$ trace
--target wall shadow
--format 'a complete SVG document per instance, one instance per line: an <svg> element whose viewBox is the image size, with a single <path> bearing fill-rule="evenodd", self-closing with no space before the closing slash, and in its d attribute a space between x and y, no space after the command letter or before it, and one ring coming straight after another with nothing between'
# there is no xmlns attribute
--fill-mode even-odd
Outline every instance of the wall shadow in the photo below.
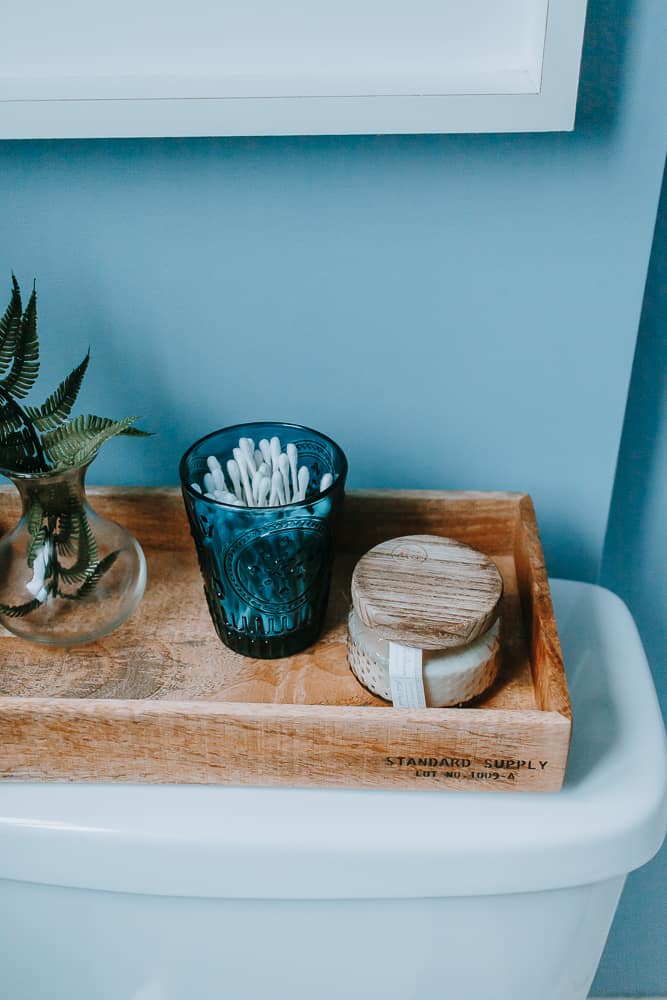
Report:
<svg viewBox="0 0 667 1000"><path fill-rule="evenodd" d="M624 598L637 622L652 670L663 712L667 712L667 532L664 525L667 506L667 178L663 184L612 499L602 567L601 582ZM667 989L664 955L667 922L664 895L667 884L667 850L665 846L652 862L629 877L593 989L593 995L615 995L635 992L640 985L642 994L664 994Z"/></svg>
<svg viewBox="0 0 667 1000"><path fill-rule="evenodd" d="M576 122L576 131L589 137L612 132L618 113L622 93L627 42L632 26L632 16L635 0L588 0L588 5L582 55Z"/></svg>
<svg viewBox="0 0 667 1000"><path fill-rule="evenodd" d="M623 429L605 542L601 581L624 598L637 618L650 655L653 635L664 629L665 609L659 590L665 587L665 580L644 580L645 568L638 556L643 550L663 547L667 557L667 539L663 521L661 536L647 540L647 528L650 524L653 495L667 476L661 447L667 420L667 174L663 183ZM655 649L664 660L665 650Z"/></svg>

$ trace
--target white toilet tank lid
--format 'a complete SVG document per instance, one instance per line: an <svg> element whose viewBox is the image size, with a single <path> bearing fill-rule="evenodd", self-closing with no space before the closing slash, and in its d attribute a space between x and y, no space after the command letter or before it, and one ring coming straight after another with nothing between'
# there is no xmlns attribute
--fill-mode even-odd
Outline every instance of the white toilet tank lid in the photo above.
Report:
<svg viewBox="0 0 667 1000"><path fill-rule="evenodd" d="M429 897L534 891L595 882L627 872L649 861L664 839L667 809L667 757L664 728L651 676L635 625L625 605L610 592L589 584L553 580L552 588L573 703L574 731L566 784L558 794L316 790L203 787L0 783L0 878L73 887L152 894L237 898L328 898Z"/></svg>

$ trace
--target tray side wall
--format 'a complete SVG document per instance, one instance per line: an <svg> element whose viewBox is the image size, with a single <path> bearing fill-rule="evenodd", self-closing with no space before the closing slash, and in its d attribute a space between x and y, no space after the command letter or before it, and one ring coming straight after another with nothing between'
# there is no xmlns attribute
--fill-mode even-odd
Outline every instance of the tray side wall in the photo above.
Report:
<svg viewBox="0 0 667 1000"><path fill-rule="evenodd" d="M562 785L570 735L569 702L537 528L530 500L522 494L401 491L351 491L340 527L340 547L356 554L385 538L408 533L448 534L499 558L516 560L522 609L533 619L532 652L540 712L533 704L510 708L407 711L385 707L245 701L155 700L149 696L87 697L0 696L0 777L21 780L121 781L396 788L555 791ZM90 489L94 507L124 523L146 544L194 555L178 489ZM17 506L13 497L2 498L2 528L11 522Z"/></svg>
<svg viewBox="0 0 667 1000"><path fill-rule="evenodd" d="M348 551L365 551L385 539L408 534L426 534L447 535L481 550L490 555L506 555L513 551L516 519L523 494L500 492L397 490L354 490L346 492L344 514L340 526L338 542L341 548Z"/></svg>
<svg viewBox="0 0 667 1000"><path fill-rule="evenodd" d="M25 699L9 706L5 698L0 704L0 777L19 780L114 781L283 786L332 786L365 788L458 789L494 791L556 791L561 787L567 753L568 724L559 714L539 712L478 712L474 710L383 710L312 706L163 704L65 700L55 705L50 699Z"/></svg>
<svg viewBox="0 0 667 1000"><path fill-rule="evenodd" d="M561 649L551 598L546 570L533 503L529 496L524 496L520 502L514 551L518 585L528 634L530 638L530 658L533 670L533 677L538 707L545 711L558 713L570 722L572 714Z"/></svg>

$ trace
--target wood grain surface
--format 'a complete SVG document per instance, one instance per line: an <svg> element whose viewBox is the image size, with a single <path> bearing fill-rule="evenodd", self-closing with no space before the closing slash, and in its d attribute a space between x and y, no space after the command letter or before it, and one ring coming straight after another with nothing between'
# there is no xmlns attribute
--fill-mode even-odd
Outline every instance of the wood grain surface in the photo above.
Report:
<svg viewBox="0 0 667 1000"><path fill-rule="evenodd" d="M89 646L60 651L27 643L0 629L0 776L17 779L102 780L287 785L554 790L562 783L570 732L569 699L532 505L525 495L353 491L346 497L327 621L319 642L303 653L285 660L250 660L222 646L210 621L180 493L174 489L105 489L89 490L94 508L126 525L140 540L149 563L146 596L134 616L115 633ZM500 675L491 689L466 709L399 710L377 699L358 683L346 661L346 627L352 570L359 556L377 541L405 533L440 533L471 544L490 555L502 576L503 651ZM11 491L0 491L0 532L13 526L20 512ZM467 762L466 766L447 766L452 759ZM486 760L506 765L487 768ZM432 766L408 761L437 761Z"/></svg>
<svg viewBox="0 0 667 1000"><path fill-rule="evenodd" d="M408 646L424 649L441 649L466 645L488 630L496 619L503 588L502 576L490 558L472 547L455 540L432 535L414 534L387 540L375 546L360 559L354 570L351 587L353 604L361 621L385 639Z"/></svg>

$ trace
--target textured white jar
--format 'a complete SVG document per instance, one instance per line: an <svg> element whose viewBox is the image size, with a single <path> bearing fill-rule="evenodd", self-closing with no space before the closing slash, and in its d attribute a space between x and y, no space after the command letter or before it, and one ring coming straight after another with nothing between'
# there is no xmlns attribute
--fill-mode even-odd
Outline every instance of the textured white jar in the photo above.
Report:
<svg viewBox="0 0 667 1000"><path fill-rule="evenodd" d="M424 650L423 655L423 680L427 707L447 707L470 701L491 686L498 673L500 640L500 621L496 620L490 629L466 646L439 650ZM353 672L361 684L384 700L391 701L389 674L389 640L382 638L372 629L364 625L352 608L348 620L348 659Z"/></svg>

